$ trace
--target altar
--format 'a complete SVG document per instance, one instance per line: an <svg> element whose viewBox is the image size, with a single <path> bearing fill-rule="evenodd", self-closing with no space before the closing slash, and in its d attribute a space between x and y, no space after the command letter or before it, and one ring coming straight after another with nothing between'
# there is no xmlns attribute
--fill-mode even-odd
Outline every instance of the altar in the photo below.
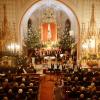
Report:
<svg viewBox="0 0 100 100"><path fill-rule="evenodd" d="M55 43L57 42L57 26L55 18L54 11L52 8L47 8L44 12L43 14L41 26L41 40L42 44L47 44L48 42L48 41L52 43L52 42Z"/></svg>

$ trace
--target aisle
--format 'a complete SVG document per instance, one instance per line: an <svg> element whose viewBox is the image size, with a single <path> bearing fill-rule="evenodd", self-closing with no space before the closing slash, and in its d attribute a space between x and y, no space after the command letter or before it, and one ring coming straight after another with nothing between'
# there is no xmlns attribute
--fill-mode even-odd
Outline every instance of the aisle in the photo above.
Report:
<svg viewBox="0 0 100 100"><path fill-rule="evenodd" d="M44 79L42 79L42 81L41 81L41 87L40 87L40 100L53 100L53 88L54 88L54 81L52 81L52 80L56 80L54 79L56 77L53 76L50 78L50 76L49 75L46 75ZM51 79L52 79L52 80Z"/></svg>

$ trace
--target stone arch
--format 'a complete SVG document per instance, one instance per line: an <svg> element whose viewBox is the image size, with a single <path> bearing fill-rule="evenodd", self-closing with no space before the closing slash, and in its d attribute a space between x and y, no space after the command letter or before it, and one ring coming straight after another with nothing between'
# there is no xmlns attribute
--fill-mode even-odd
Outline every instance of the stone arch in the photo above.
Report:
<svg viewBox="0 0 100 100"><path fill-rule="evenodd" d="M75 30L75 36L78 38L76 40L78 44L77 49L78 47L77 52L77 56L79 60L80 51L79 48L80 45L79 44L80 40L79 35L80 31L80 27L79 23L78 18L75 12L72 8L71 6L70 8L70 3L69 5L65 3L67 2L62 2L65 0L51 0L51 3L55 5L55 4L60 6L68 16L71 21L72 25L73 28L74 26ZM25 11L22 16L20 20L19 28L19 32L21 37L21 46L23 42L23 35L27 30L26 31L27 27L26 29L27 25L27 23L29 18L32 14L37 8L42 6L43 5L47 4L48 2L48 0L36 0L38 1L34 2L30 5L29 6Z"/></svg>

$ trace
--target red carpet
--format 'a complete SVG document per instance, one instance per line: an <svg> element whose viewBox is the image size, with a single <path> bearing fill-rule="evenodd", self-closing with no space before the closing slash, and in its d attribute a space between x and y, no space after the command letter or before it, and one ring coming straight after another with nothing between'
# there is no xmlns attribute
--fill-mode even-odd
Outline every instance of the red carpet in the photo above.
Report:
<svg viewBox="0 0 100 100"><path fill-rule="evenodd" d="M50 77L49 75L46 75L45 78L42 79L40 89L40 100L53 100L53 94L54 82L55 78L54 80L55 77L54 76Z"/></svg>

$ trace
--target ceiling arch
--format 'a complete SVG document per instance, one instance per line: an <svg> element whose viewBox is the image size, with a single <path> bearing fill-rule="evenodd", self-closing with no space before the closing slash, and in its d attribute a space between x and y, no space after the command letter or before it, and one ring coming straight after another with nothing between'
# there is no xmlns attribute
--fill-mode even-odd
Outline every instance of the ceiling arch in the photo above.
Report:
<svg viewBox="0 0 100 100"><path fill-rule="evenodd" d="M33 12L44 5L47 6L56 6L56 7L58 10L61 9L67 14L72 24L72 28L74 28L74 30L77 34L78 30L78 26L77 28L78 24L78 22L76 16L70 8L62 3L58 1L54 0L43 0L39 1L30 7L26 12L23 17L21 22L20 29L21 34L24 34L26 31L27 24L28 20L32 14L33 13L35 13Z"/></svg>

